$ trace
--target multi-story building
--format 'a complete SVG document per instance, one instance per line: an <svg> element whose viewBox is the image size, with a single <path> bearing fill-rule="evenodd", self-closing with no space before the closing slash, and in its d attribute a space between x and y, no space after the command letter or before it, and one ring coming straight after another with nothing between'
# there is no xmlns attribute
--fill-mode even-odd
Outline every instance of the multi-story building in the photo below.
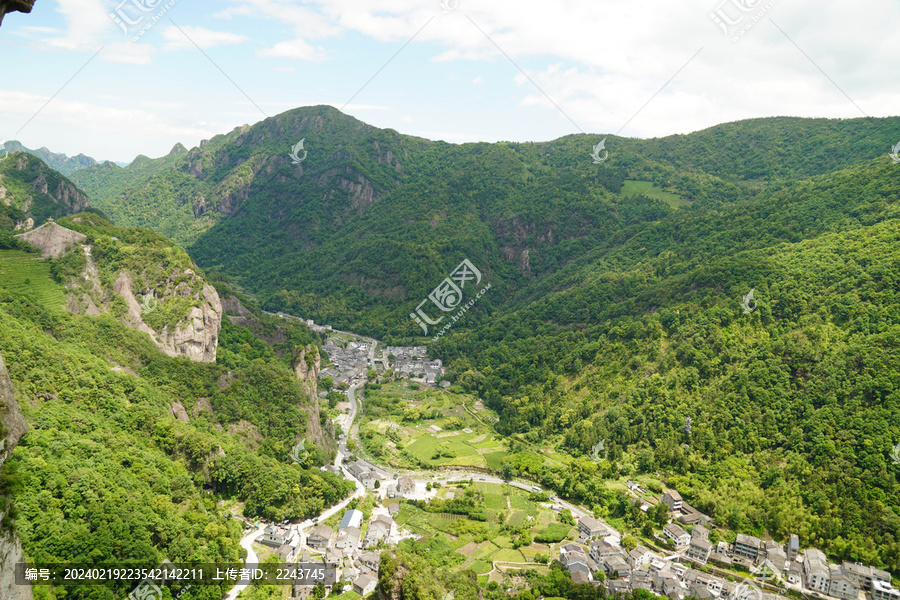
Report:
<svg viewBox="0 0 900 600"><path fill-rule="evenodd" d="M708 561L712 550L712 545L708 540L697 537L691 539L686 555L687 557L704 564Z"/></svg>
<svg viewBox="0 0 900 600"><path fill-rule="evenodd" d="M900 600L900 592L889 584L879 580L874 580L872 586L872 600Z"/></svg>
<svg viewBox="0 0 900 600"><path fill-rule="evenodd" d="M852 578L840 567L836 565L830 565L829 595L842 600L854 600L858 597L860 589L854 582Z"/></svg>
<svg viewBox="0 0 900 600"><path fill-rule="evenodd" d="M799 545L799 537L795 534L790 534L788 541L786 545L785 550L787 560L791 561L795 561L799 553L800 546Z"/></svg>
<svg viewBox="0 0 900 600"><path fill-rule="evenodd" d="M682 509L682 498L676 490L667 490L662 497L662 502L668 505L671 511L676 513L680 513Z"/></svg>
<svg viewBox="0 0 900 600"><path fill-rule="evenodd" d="M622 548L613 545L603 540L597 540L590 543L589 554L592 559L599 564L601 563L604 558L617 554L621 555L623 552Z"/></svg>
<svg viewBox="0 0 900 600"><path fill-rule="evenodd" d="M744 534L737 534L736 540L734 544L733 554L738 557L742 557L754 562L760 558L760 552L762 548L762 543L760 539L753 536L749 536Z"/></svg>
<svg viewBox="0 0 900 600"><path fill-rule="evenodd" d="M585 516L578 520L578 531L587 538L601 538L610 535L611 531L607 526L595 518L589 516Z"/></svg>
<svg viewBox="0 0 900 600"><path fill-rule="evenodd" d="M823 594L828 594L830 586L830 571L826 557L819 549L809 548L804 554L803 568L806 587L812 590L817 591Z"/></svg>
<svg viewBox="0 0 900 600"><path fill-rule="evenodd" d="M613 555L604 559L601 565L604 570L608 575L610 577L628 578L631 573L631 567L621 555Z"/></svg>
<svg viewBox="0 0 900 600"><path fill-rule="evenodd" d="M314 548L324 548L328 546L334 534L333 530L329 527L323 524L319 524L311 529L307 538L307 545Z"/></svg>
<svg viewBox="0 0 900 600"><path fill-rule="evenodd" d="M663 529L663 535L674 542L675 546L685 546L690 543L691 537L686 531L677 524L672 523L667 525Z"/></svg>

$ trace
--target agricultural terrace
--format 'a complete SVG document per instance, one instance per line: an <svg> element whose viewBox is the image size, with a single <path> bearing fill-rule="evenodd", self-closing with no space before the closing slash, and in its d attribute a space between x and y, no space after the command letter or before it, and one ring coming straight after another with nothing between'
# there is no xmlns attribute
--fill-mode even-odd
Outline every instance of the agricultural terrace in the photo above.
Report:
<svg viewBox="0 0 900 600"><path fill-rule="evenodd" d="M552 509L547 495L530 493L509 485L481 482L459 481L442 487L429 503L401 500L397 521L398 525L422 536L418 543L425 544L434 551L445 555L446 566L455 570L473 569L479 576L491 576L494 581L507 566L516 568L531 567L541 569L551 557L557 555L559 544L577 539L577 529L568 515L569 524L560 523L561 513Z"/></svg>
<svg viewBox="0 0 900 600"><path fill-rule="evenodd" d="M360 437L367 453L381 463L403 468L433 468L439 466L483 467L499 471L503 459L508 453L508 449L490 425L497 416L472 396L401 381L375 385L366 385L364 405L365 411L360 429Z"/></svg>
<svg viewBox="0 0 900 600"><path fill-rule="evenodd" d="M33 254L15 250L0 250L0 287L29 297L42 306L58 310L62 310L65 306L65 298L62 287L54 280L51 274L49 262L41 259L41 254Z"/></svg>

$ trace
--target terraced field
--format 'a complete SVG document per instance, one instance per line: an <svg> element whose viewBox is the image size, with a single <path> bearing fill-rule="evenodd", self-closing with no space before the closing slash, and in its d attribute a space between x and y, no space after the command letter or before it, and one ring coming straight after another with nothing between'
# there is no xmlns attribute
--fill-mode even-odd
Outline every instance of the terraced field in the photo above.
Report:
<svg viewBox="0 0 900 600"><path fill-rule="evenodd" d="M471 489L479 494L488 513L488 521L473 521L464 516L429 513L413 505L403 502L396 520L400 526L427 537L440 537L448 541L457 556L453 568L457 570L472 569L481 577L491 572L496 565L520 564L517 568L524 567L519 563L529 563L537 567L541 564L535 561L539 555L549 556L556 547L540 543L514 548L513 534L506 528L528 527L533 535L556 521L556 514L541 504L529 499L529 493L516 487L485 482L473 482L454 487L442 488L438 493L438 498L447 498L451 492L455 496L466 493L466 489ZM575 527L559 526L570 530L569 539L576 539Z"/></svg>
<svg viewBox="0 0 900 600"><path fill-rule="evenodd" d="M404 382L382 384L381 390L366 390L366 409L374 405L388 408L368 420L365 427L375 430L379 434L365 444L371 453L371 445L386 439L391 441L382 448L381 462L403 467L414 467L424 462L430 466L448 465L500 469L502 460L508 453L506 445L494 431L490 423L495 414L487 408L476 408L476 398L423 386L416 390Z"/></svg>
<svg viewBox="0 0 900 600"><path fill-rule="evenodd" d="M65 298L62 287L54 281L51 275L49 263L41 259L39 255L11 250L0 250L0 289L5 289L31 297L38 303L45 307L58 310L63 310L65 306Z"/></svg>

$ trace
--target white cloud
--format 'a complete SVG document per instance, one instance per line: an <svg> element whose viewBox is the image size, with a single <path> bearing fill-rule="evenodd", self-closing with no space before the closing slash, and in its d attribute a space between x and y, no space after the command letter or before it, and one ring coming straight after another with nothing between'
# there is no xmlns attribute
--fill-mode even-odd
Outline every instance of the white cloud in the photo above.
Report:
<svg viewBox="0 0 900 600"><path fill-rule="evenodd" d="M300 38L277 43L273 47L257 50L257 56L264 57L284 58L319 62L325 60L325 54L323 48L315 48Z"/></svg>
<svg viewBox="0 0 900 600"><path fill-rule="evenodd" d="M220 45L238 44L249 39L245 36L223 31L214 31L201 27L195 27L184 25L179 27L173 26L168 27L161 33L167 41L165 50L193 49L195 44L201 48L208 48Z"/></svg>
<svg viewBox="0 0 900 600"><path fill-rule="evenodd" d="M50 46L66 50L77 50L96 49L102 45L102 40L113 27L109 12L101 0L56 0L57 5L56 11L61 14L66 23L66 31L62 36L45 38L43 41Z"/></svg>

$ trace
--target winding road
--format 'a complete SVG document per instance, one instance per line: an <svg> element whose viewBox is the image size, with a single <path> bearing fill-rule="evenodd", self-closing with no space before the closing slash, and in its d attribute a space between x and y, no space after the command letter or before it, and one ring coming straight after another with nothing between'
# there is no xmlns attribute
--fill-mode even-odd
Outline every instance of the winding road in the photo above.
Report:
<svg viewBox="0 0 900 600"><path fill-rule="evenodd" d="M322 522L345 508L355 498L360 498L366 495L366 489L361 481L353 477L343 464L344 457L352 455L347 446L348 439L355 439L359 448L358 454L362 453L363 449L353 428L360 407L356 397L358 390L364 386L364 381L348 387L347 396L350 403L350 410L344 425L344 431L339 440L334 466L340 469L345 478L354 482L356 487L354 493L346 499L322 512L315 520L309 519L299 524L298 528L302 538L306 537L303 531L317 522ZM462 467L435 479L441 483L468 478L474 481L498 484L507 484L530 492L536 487L534 483L526 481L507 480L497 477L467 470ZM253 542L262 534L264 525L260 525L256 530L249 533L241 539L241 545L248 550L247 564L258 563L259 559L252 547ZM571 511L572 515L577 518L589 516L590 512L583 508L564 501L556 496L551 496L551 501ZM333 330L337 332L355 336L369 342L369 368L374 368L376 340L347 332ZM222 600L236 600L239 593L247 587L248 582L240 582ZM376 465L379 469L397 476L400 471L384 465ZM289 315L286 317L279 314L283 318L297 318Z"/></svg>

